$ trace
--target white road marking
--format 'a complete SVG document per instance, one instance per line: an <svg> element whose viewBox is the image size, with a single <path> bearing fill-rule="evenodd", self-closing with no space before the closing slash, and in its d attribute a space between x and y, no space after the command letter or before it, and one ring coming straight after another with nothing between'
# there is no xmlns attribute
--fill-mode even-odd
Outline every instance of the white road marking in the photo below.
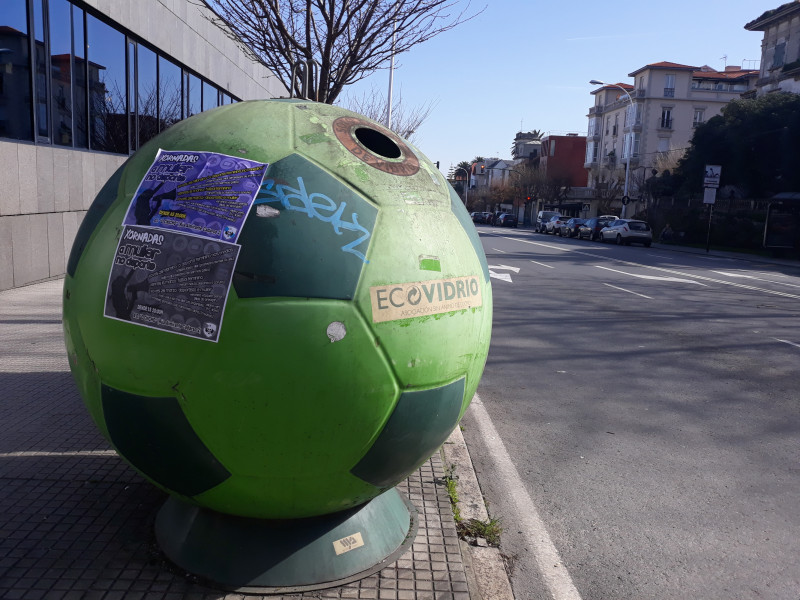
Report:
<svg viewBox="0 0 800 600"><path fill-rule="evenodd" d="M573 252L577 254L610 261L673 274L691 278L748 290L761 292L778 296L800 300L800 295L793 294L724 280L721 280L665 268L647 265L600 255L564 246L553 246L532 241L508 237L506 239L528 244L559 250L563 252Z"/></svg>
<svg viewBox="0 0 800 600"><path fill-rule="evenodd" d="M489 270L490 277L498 279L512 283L512 280L510 274L504 273L497 273L491 270Z"/></svg>
<svg viewBox="0 0 800 600"><path fill-rule="evenodd" d="M796 343L790 341L777 338L771 338L774 339L777 341L788 344L795 347L800 348L800 344Z"/></svg>
<svg viewBox="0 0 800 600"><path fill-rule="evenodd" d="M652 276L630 273L598 265L594 265L598 268L622 274L628 275L632 277L651 280L666 281L688 283L707 287L705 284L692 280L680 278L672 277Z"/></svg>
<svg viewBox="0 0 800 600"><path fill-rule="evenodd" d="M477 393L471 402L471 409L498 475L509 490L509 498L515 511L514 522L525 538L528 546L532 551L540 572L554 600L582 600L550 537L534 503L528 494L524 484L515 466Z"/></svg>
<svg viewBox="0 0 800 600"><path fill-rule="evenodd" d="M768 279L763 279L752 275L748 275L743 273L723 272L719 271L712 271L713 272L725 276L737 278L741 278L750 279L758 281L762 281L775 284L780 285L797 288L800 288L800 285L784 282L772 281Z"/></svg>
<svg viewBox="0 0 800 600"><path fill-rule="evenodd" d="M492 248L493 251L501 253L507 253L507 252L496 248Z"/></svg>
<svg viewBox="0 0 800 600"><path fill-rule="evenodd" d="M510 270L516 272L514 273L519 273L520 268L511 266L503 265L488 265L488 268L491 269Z"/></svg>
<svg viewBox="0 0 800 600"><path fill-rule="evenodd" d="M531 262L540 266L548 268L554 268L554 266L550 265L531 260L530 262Z"/></svg>
<svg viewBox="0 0 800 600"><path fill-rule="evenodd" d="M520 269L519 268L505 265L489 265L489 271L490 277L498 279L512 283L512 280L510 274L504 273L497 273L491 269L510 270L518 273Z"/></svg>
<svg viewBox="0 0 800 600"><path fill-rule="evenodd" d="M652 297L637 293L627 289L609 284L608 283L604 283L604 285L622 291L639 296L645 298L649 299L653 299Z"/></svg>

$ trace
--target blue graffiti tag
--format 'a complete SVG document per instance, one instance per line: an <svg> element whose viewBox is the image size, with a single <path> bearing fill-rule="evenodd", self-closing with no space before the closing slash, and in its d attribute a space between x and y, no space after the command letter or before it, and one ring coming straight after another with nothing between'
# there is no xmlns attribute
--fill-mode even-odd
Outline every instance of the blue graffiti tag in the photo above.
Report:
<svg viewBox="0 0 800 600"><path fill-rule="evenodd" d="M342 230L360 232L364 235L340 248L345 252L351 253L367 263L365 255L355 248L371 237L371 232L358 223L358 213L351 212L352 222L342 220L342 214L347 206L347 202L342 202L337 206L336 202L324 194L318 193L308 194L302 177L297 177L298 188L296 189L284 184L276 184L274 179L265 179L254 204L260 204L280 202L285 209L307 214L309 218L316 218L333 226L334 232L338 235L342 235Z"/></svg>

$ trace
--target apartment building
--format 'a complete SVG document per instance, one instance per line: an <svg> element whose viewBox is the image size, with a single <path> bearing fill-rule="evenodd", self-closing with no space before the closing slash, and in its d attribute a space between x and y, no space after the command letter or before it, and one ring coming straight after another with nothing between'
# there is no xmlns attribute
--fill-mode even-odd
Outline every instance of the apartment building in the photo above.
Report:
<svg viewBox="0 0 800 600"><path fill-rule="evenodd" d="M541 138L541 155L539 160L538 167L546 176L562 180L572 188L581 188L587 185L587 173L583 165L583 159L586 153L587 137L574 133L562 135L549 134Z"/></svg>
<svg viewBox="0 0 800 600"><path fill-rule="evenodd" d="M0 14L0 168L0 291L63 274L77 228L100 188L129 155L160 131L193 114L241 100L289 95L271 71L244 51L212 21L216 17L205 3L173 0L2 0Z"/></svg>
<svg viewBox="0 0 800 600"><path fill-rule="evenodd" d="M630 157L629 195L633 199L639 196L638 188L653 169L661 170L667 165L674 164L685 151L696 127L719 113L728 102L753 89L758 76L758 70L743 69L738 66L728 66L721 72L706 66L699 67L667 62L659 62L646 65L630 73L633 83L605 84L591 92L594 97L594 105L589 109L586 153L584 166L588 173L588 186L598 191L616 189L616 197L622 197L626 166Z"/></svg>
<svg viewBox="0 0 800 600"><path fill-rule="evenodd" d="M795 0L768 11L744 26L747 31L763 31L760 68L759 76L755 84L755 95L763 95L771 92L782 91L800 93L800 0Z"/></svg>

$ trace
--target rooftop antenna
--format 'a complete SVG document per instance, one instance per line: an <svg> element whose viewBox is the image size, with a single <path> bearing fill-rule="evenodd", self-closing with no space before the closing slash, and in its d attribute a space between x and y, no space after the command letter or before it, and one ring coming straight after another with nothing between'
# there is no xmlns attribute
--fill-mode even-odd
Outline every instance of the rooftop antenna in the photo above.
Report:
<svg viewBox="0 0 800 600"><path fill-rule="evenodd" d="M727 66L727 55L723 55L723 57L721 57L721 60L723 60L724 66L725 69Z"/></svg>

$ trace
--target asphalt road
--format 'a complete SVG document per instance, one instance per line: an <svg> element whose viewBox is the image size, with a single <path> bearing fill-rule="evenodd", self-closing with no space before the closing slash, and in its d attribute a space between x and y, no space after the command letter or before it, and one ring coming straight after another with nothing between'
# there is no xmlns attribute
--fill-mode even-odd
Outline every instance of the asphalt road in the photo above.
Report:
<svg viewBox="0 0 800 600"><path fill-rule="evenodd" d="M800 268L638 246L625 247L478 226L494 278L494 326L491 349L476 404L463 419L464 434L490 514L503 520L502 550L509 563L516 599L706 599L800 599ZM507 450L508 465L498 448Z"/></svg>

